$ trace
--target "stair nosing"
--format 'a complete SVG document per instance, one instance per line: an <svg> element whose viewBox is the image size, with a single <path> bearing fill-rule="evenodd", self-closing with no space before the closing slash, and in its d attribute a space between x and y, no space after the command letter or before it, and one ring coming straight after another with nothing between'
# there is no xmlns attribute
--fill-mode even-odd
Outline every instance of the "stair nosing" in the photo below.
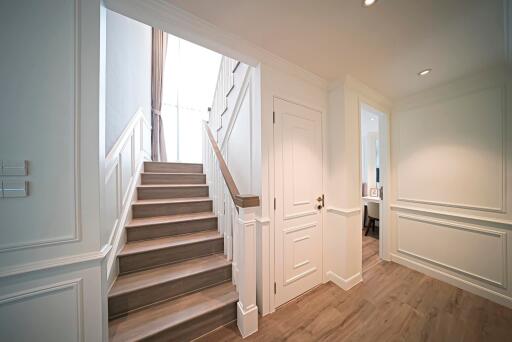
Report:
<svg viewBox="0 0 512 342"><path fill-rule="evenodd" d="M181 175L179 176L186 175L199 175L206 176L206 174L205 173L189 172L156 172L148 171L144 171L140 173L142 174L155 175Z"/></svg>
<svg viewBox="0 0 512 342"><path fill-rule="evenodd" d="M114 294L109 293L107 298L115 298L133 292L170 282L177 281L208 272L232 266L232 263L226 259L224 263L214 266L206 266L191 273L183 275L173 278L162 279L151 283L133 287L132 289L121 291ZM151 270L155 270L159 268L163 268L167 267L181 263L186 263L198 258L193 258L175 263L162 265L149 269L145 269L134 273L143 272L147 272ZM200 257L205 259L210 258L214 256L219 256L224 254L221 253L218 253ZM119 275L119 278L135 274L133 273ZM112 286L111 292L114 288ZM115 287L115 281L114 284Z"/></svg>
<svg viewBox="0 0 512 342"><path fill-rule="evenodd" d="M158 164L175 165L189 165L187 166L194 165L199 165L203 166L203 163L197 163L179 162L172 162L154 161L144 161L145 164Z"/></svg>
<svg viewBox="0 0 512 342"><path fill-rule="evenodd" d="M190 242L191 241L183 241L179 243L173 245L163 246L159 247L149 248L145 250L133 252L124 252L124 248L119 252L118 257L122 257L146 253L165 249L178 247L188 245L192 245L205 242L223 239L223 236L219 233L215 236L205 237L199 240ZM139 240L127 242L125 246L132 244L139 243L143 241L157 241L160 239L170 238L167 235L166 237L162 237L144 240ZM194 235L198 233L196 232L190 233L177 235L171 237L181 236Z"/></svg>
<svg viewBox="0 0 512 342"><path fill-rule="evenodd" d="M172 223L180 223L193 221L197 221L213 219L219 218L212 212L203 212L206 213L211 214L211 215L199 217L192 216L199 213L186 214L174 215L157 216L153 216L142 218L134 218L140 220L151 218L159 218L157 217L165 218L169 218L168 220L164 220L160 222L148 223L138 223L136 224L132 223L133 220L124 227L127 229L132 229L141 227L145 227L161 225ZM189 217L185 217L178 219L169 219L174 216L191 216Z"/></svg>
<svg viewBox="0 0 512 342"><path fill-rule="evenodd" d="M153 199L137 200L132 203L132 206L159 205L162 204L174 204L191 203L206 202L210 202L214 201L211 198L207 197L179 197L181 198L159 199Z"/></svg>
<svg viewBox="0 0 512 342"><path fill-rule="evenodd" d="M177 184L142 184L137 186L138 189L145 189L164 188L201 188L208 187L208 185L204 183L198 184L192 184L181 183Z"/></svg>
<svg viewBox="0 0 512 342"><path fill-rule="evenodd" d="M198 312L194 312L186 317L181 317L173 321L168 321L154 328L146 333L142 333L135 338L140 339L144 339L155 335L161 332L178 326L186 322L197 318L237 302L240 298L235 298L232 300L227 300L223 302L213 301L209 306ZM232 281L226 281L198 291L192 292L180 297L155 303L153 304L132 312L131 315L136 314L143 315L142 312L158 305L172 305L172 303L188 296L193 296L210 288L214 288L221 285L231 282ZM130 313L127 315L113 318L110 322L114 322L118 319L122 319L130 315ZM234 288L234 292L236 293L236 288Z"/></svg>

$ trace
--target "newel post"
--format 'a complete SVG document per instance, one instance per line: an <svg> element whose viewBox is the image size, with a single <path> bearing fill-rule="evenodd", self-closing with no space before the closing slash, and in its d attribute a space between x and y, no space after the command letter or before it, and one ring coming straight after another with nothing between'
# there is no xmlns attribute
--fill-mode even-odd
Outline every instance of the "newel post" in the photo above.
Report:
<svg viewBox="0 0 512 342"><path fill-rule="evenodd" d="M250 208L239 208L238 221L237 225L239 240L239 258L238 262L239 276L237 284L239 295L239 300L237 304L237 324L243 338L255 333L258 329L258 309L256 303L256 225L255 220L256 210L255 206Z"/></svg>

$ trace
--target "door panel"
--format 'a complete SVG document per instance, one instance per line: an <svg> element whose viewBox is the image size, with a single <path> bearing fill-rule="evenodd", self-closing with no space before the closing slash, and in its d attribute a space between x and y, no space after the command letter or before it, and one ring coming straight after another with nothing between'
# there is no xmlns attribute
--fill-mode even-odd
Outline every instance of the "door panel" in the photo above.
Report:
<svg viewBox="0 0 512 342"><path fill-rule="evenodd" d="M321 283L322 276L322 229L321 210L316 207L321 203L316 199L322 195L322 134L321 113L308 108L279 99L274 99L275 118L274 133L275 163L275 191L276 201L275 224L275 256L276 306L280 305Z"/></svg>

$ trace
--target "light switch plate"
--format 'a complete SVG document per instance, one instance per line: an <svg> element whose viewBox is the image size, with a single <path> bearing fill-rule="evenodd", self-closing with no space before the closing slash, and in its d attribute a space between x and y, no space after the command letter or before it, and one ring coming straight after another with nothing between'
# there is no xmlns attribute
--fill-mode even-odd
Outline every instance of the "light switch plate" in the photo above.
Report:
<svg viewBox="0 0 512 342"><path fill-rule="evenodd" d="M28 163L26 160L22 161L9 161L3 160L2 163L2 176L27 176L28 172L28 166L27 168Z"/></svg>
<svg viewBox="0 0 512 342"><path fill-rule="evenodd" d="M24 197L28 196L28 183L27 181L19 180L4 180L2 181L3 197L5 198L9 198Z"/></svg>

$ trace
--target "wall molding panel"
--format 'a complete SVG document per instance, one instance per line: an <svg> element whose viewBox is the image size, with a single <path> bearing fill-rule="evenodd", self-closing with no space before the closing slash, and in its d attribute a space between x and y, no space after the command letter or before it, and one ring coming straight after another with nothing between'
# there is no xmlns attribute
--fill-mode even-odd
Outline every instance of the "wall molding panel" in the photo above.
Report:
<svg viewBox="0 0 512 342"><path fill-rule="evenodd" d="M398 126L398 142L396 146L398 157L402 162L397 164L397 201L498 213L506 213L506 145L507 141L506 124L506 87L502 84L494 84L452 95L446 95L437 101L431 100L415 106L411 106L399 113L402 117ZM412 120L426 116L427 112L433 120L441 120L437 126L427 124L422 126L433 139L429 144L411 130ZM459 177L453 178L453 183L443 184L436 180L436 173L452 176L458 166L460 169ZM469 142L468 137L461 132L481 132L479 139ZM428 180L430 184L440 184L437 188L426 189L421 185ZM433 173L425 167L429 165L436 165L437 171ZM459 158L457 167L452 163L454 159ZM421 152L411 156L412 151ZM471 115L471 119L465 120L467 115ZM440 147L444 149L441 156ZM445 190L439 187L450 188ZM491 145L494 150L490 151ZM474 167L480 165L479 169ZM481 202L483 197L485 202ZM416 138L412 139L413 134ZM417 171L413 172L414 167Z"/></svg>
<svg viewBox="0 0 512 342"><path fill-rule="evenodd" d="M73 3L73 88L73 133L73 149L74 153L73 160L73 168L72 172L74 176L73 184L74 214L73 212L74 220L73 227L68 233L45 238L25 238L15 242L7 243L0 243L0 253L59 244L72 243L82 241L81 199L80 182L80 132L81 128L80 121L80 109L81 103L80 84L81 60L80 56L81 52L81 35L82 35L80 23L81 9L81 0L72 0L67 2ZM35 232L38 229L21 229L19 230Z"/></svg>
<svg viewBox="0 0 512 342"><path fill-rule="evenodd" d="M508 276L507 267L507 233L496 230L468 225L458 222L435 219L413 215L397 214L397 251L428 263L497 287L506 289ZM458 248L447 249L442 240L450 242L459 240ZM493 271L493 277L489 274L480 274L484 271ZM494 256L493 260L487 260L490 256ZM414 235L415 239L411 239Z"/></svg>
<svg viewBox="0 0 512 342"><path fill-rule="evenodd" d="M31 263L14 266L0 269L0 279L2 278L20 275L26 273L34 272L44 270L61 267L74 264L78 264L95 261L98 261L104 258L111 251L111 245L106 245L99 251L91 252L58 258L45 260Z"/></svg>
<svg viewBox="0 0 512 342"><path fill-rule="evenodd" d="M387 192L390 197L391 217L391 260L512 308L512 222L510 208L511 173L510 164L511 160L510 81L505 65L496 66L429 89L400 100L394 104L392 120L392 188Z"/></svg>
<svg viewBox="0 0 512 342"><path fill-rule="evenodd" d="M328 213L331 213L343 216L349 216L354 215L361 212L361 208L339 208L330 206L326 208Z"/></svg>
<svg viewBox="0 0 512 342"><path fill-rule="evenodd" d="M392 210L399 212L413 212L417 213L421 215L434 216L439 216L443 218L455 221L468 221L475 224L479 225L490 226L494 226L505 229L512 229L512 220L501 219L497 219L489 217L463 214L458 212L453 212L429 209L423 207L402 205L398 204L391 204L390 206Z"/></svg>
<svg viewBox="0 0 512 342"><path fill-rule="evenodd" d="M38 287L28 290L8 295L0 298L0 313L7 316L9 308L14 312L18 313L28 309L27 302L33 301L30 311L24 312L30 316L33 311L39 309L34 301L38 299L47 299L51 305L58 305L60 309L59 312L52 312L53 323L55 323L55 315L59 314L63 315L70 312L64 313L63 305L70 305L69 300L63 298L59 301L58 296L62 296L67 291L71 291L73 296L75 308L72 309L76 319L75 323L76 327L75 331L70 332L70 335L74 335L77 341L84 341L84 320L83 291L82 278L67 281L54 283L47 286ZM3 333L0 331L0 339L17 339L12 334L16 334L16 329L5 326L1 329L7 334L2 337ZM43 331L43 336L40 335L41 331L30 330L26 331L19 331L20 329L17 329L23 338L26 333L32 333L34 338L42 339L47 338L48 331ZM66 325L61 325L59 333L70 327ZM65 317L60 317L59 321L65 322L69 315ZM16 326L21 324L17 322L11 322ZM56 326L49 327L50 330L56 329ZM15 310L12 308L17 305L20 306ZM49 334L56 336L55 332ZM45 326L49 322L44 322ZM3 309L7 312L2 313Z"/></svg>

